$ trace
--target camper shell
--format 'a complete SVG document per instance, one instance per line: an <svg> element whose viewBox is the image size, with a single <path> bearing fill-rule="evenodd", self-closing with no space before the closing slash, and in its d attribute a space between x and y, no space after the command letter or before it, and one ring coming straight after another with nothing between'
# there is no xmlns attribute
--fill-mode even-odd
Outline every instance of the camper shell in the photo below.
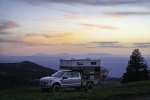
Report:
<svg viewBox="0 0 150 100"><path fill-rule="evenodd" d="M78 72L80 72L82 81L84 86L85 85L86 85L86 83L91 82L94 84L92 85L99 85L100 83L100 76L101 78L100 73L100 68L101 70L100 61L99 59L93 59L87 58L85 59L73 59L69 60L61 59L60 62L60 69L64 69L73 71ZM85 82L85 84L83 83Z"/></svg>
<svg viewBox="0 0 150 100"><path fill-rule="evenodd" d="M99 68L100 70L100 60L98 59L99 60L95 60L87 58L85 59L73 59L69 60L61 59L60 62L60 69L76 70L81 71L85 71L85 70L89 72L90 73L94 73L97 69L97 72Z"/></svg>

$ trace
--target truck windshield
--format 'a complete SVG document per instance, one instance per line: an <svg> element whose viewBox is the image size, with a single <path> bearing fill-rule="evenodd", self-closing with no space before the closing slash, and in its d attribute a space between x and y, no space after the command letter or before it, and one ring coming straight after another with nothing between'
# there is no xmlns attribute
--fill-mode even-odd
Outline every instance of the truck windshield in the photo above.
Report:
<svg viewBox="0 0 150 100"><path fill-rule="evenodd" d="M56 77L60 78L67 72L63 71L59 71L61 72L57 72L52 75L52 77Z"/></svg>

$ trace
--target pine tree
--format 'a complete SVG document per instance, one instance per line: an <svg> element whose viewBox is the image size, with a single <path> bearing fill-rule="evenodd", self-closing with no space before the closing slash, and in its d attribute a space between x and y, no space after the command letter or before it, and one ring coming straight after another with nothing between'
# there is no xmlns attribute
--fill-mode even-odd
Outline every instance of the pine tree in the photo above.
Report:
<svg viewBox="0 0 150 100"><path fill-rule="evenodd" d="M142 56L140 51L138 50L140 49L134 49L134 51L133 51L131 56L130 57L130 61L129 59L128 64L126 70L126 74L125 72L122 79L122 83L131 82L136 81L147 80L149 75L149 72L147 68L148 68L148 66L146 62Z"/></svg>

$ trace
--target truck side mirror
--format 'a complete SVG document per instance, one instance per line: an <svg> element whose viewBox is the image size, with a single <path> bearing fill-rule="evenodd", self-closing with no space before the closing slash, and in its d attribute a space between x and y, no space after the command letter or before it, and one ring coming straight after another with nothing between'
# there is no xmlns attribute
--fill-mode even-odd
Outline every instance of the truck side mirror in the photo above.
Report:
<svg viewBox="0 0 150 100"><path fill-rule="evenodd" d="M62 79L69 79L65 76L64 75Z"/></svg>

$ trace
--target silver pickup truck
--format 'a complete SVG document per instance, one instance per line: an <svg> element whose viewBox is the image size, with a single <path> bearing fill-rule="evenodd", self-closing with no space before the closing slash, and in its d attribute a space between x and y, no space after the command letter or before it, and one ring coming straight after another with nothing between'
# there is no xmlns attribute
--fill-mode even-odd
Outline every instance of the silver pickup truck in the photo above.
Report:
<svg viewBox="0 0 150 100"><path fill-rule="evenodd" d="M42 77L40 80L40 86L42 90L46 91L51 89L53 93L54 92L55 93L60 92L61 89L66 87L70 87L68 88L72 87L77 89L84 88L87 90L89 90L93 89L94 84L95 85L98 85L99 84L99 80L95 79L94 78L92 75L86 76L88 75L82 75L84 74L78 71L64 70L61 71L59 71L52 75L53 76Z"/></svg>

